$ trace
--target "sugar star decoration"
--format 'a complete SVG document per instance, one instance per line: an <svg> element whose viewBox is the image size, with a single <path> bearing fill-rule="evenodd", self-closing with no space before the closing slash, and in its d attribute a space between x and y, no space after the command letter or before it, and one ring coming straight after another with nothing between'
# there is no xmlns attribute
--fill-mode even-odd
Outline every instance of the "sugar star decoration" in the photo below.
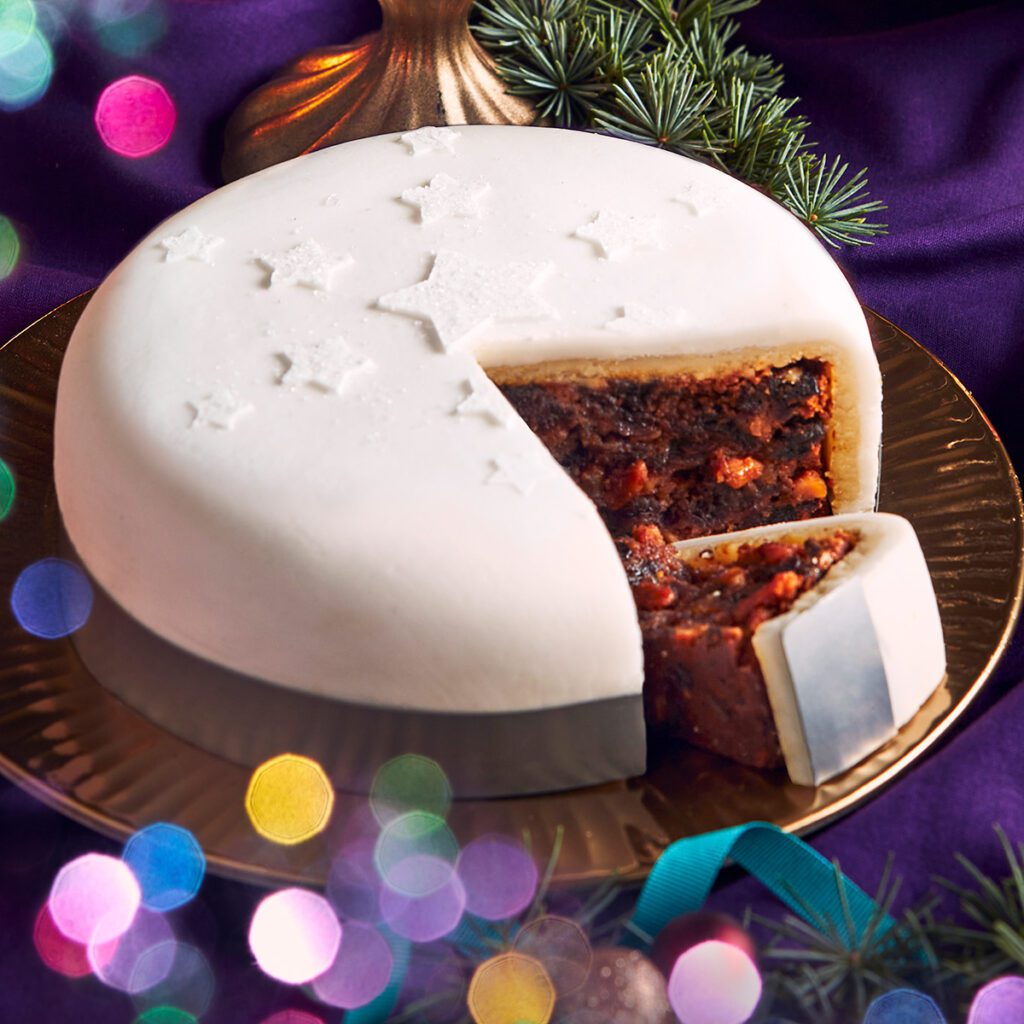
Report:
<svg viewBox="0 0 1024 1024"><path fill-rule="evenodd" d="M608 260L619 260L632 254L636 249L657 247L661 240L660 224L656 218L640 217L609 210L601 210L594 219L576 230L575 237L594 242Z"/></svg>
<svg viewBox="0 0 1024 1024"><path fill-rule="evenodd" d="M239 420L253 411L254 407L250 404L243 401L231 388L224 386L217 386L207 395L190 403L194 411L194 417L189 427L194 428L203 426L232 431Z"/></svg>
<svg viewBox="0 0 1024 1024"><path fill-rule="evenodd" d="M694 216L700 217L713 212L718 208L718 200L716 195L710 190L696 183L690 183L680 193L673 197L674 201L686 206Z"/></svg>
<svg viewBox="0 0 1024 1024"><path fill-rule="evenodd" d="M517 453L510 455L504 455L492 460L492 471L487 483L508 485L524 495L530 494L538 484L549 475L549 467L530 453Z"/></svg>
<svg viewBox="0 0 1024 1024"><path fill-rule="evenodd" d="M679 325L685 318L685 312L677 308L654 308L642 304L628 303L622 307L622 315L606 324L606 329L621 333L642 333L648 331L666 330Z"/></svg>
<svg viewBox="0 0 1024 1024"><path fill-rule="evenodd" d="M224 243L224 238L206 234L193 225L178 234L163 238L158 244L165 250L164 261L170 263L191 260L213 265L213 250Z"/></svg>
<svg viewBox="0 0 1024 1024"><path fill-rule="evenodd" d="M453 408L453 414L459 417L481 416L500 426L509 426L509 410L501 402L491 386L481 381L470 378L464 382L465 395Z"/></svg>
<svg viewBox="0 0 1024 1024"><path fill-rule="evenodd" d="M295 344L287 346L282 353L289 365L279 378L279 383L292 388L308 384L325 392L340 393L353 375L373 370L376 366L371 359L355 351L341 338L321 340L306 344Z"/></svg>
<svg viewBox="0 0 1024 1024"><path fill-rule="evenodd" d="M495 266L486 265L466 255L443 249L436 255L432 270L427 280L381 297L376 305L387 311L422 317L430 321L445 352L451 351L473 334L497 320L534 319L555 315L552 307L535 293L535 289L551 268L551 264L512 263Z"/></svg>
<svg viewBox="0 0 1024 1024"><path fill-rule="evenodd" d="M309 239L284 251L258 254L256 259L271 272L269 280L270 287L280 284L304 286L319 290L329 290L333 275L338 271L350 267L354 261L350 255L339 257L330 254L316 241Z"/></svg>
<svg viewBox="0 0 1024 1024"><path fill-rule="evenodd" d="M417 156L435 152L441 152L454 153L457 142L461 137L460 133L450 128L443 127L428 126L402 134L399 141L408 146L412 155Z"/></svg>
<svg viewBox="0 0 1024 1024"><path fill-rule="evenodd" d="M446 217L479 218L482 214L481 200L492 186L481 180L462 182L445 173L439 173L432 178L428 185L409 189L402 193L401 198L404 202L419 207L422 224L432 224Z"/></svg>

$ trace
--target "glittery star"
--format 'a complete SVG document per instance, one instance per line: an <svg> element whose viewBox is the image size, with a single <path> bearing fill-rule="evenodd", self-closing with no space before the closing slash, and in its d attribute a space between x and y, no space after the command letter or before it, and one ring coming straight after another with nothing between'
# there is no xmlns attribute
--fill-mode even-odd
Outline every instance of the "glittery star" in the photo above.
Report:
<svg viewBox="0 0 1024 1024"><path fill-rule="evenodd" d="M213 265L212 251L224 242L224 238L206 234L193 225L178 234L163 238L158 244L165 250L164 261L170 263L183 261L187 259Z"/></svg>
<svg viewBox="0 0 1024 1024"><path fill-rule="evenodd" d="M660 243L660 225L656 218L640 217L602 209L594 219L576 230L575 237L595 242L608 260L617 260L631 254L634 250L644 247L657 247Z"/></svg>
<svg viewBox="0 0 1024 1024"><path fill-rule="evenodd" d="M282 354L290 363L279 379L279 384L291 387L310 385L326 392L340 393L352 375L374 369L375 365L371 359L355 351L340 338L315 341L309 344L296 344L286 347Z"/></svg>
<svg viewBox="0 0 1024 1024"><path fill-rule="evenodd" d="M692 181L678 194L673 197L674 201L687 206L692 215L699 217L715 211L718 206L718 198L713 191Z"/></svg>
<svg viewBox="0 0 1024 1024"><path fill-rule="evenodd" d="M468 182L462 182L445 173L439 173L432 178L429 185L408 189L400 197L405 202L419 207L422 223L430 224L449 216L476 218L482 215L481 200L492 186L479 179Z"/></svg>
<svg viewBox="0 0 1024 1024"><path fill-rule="evenodd" d="M269 285L285 284L302 285L315 289L324 290L329 289L333 274L352 265L354 261L350 255L339 257L330 254L316 241L309 239L286 250L256 255L257 260L271 271Z"/></svg>
<svg viewBox="0 0 1024 1024"><path fill-rule="evenodd" d="M501 426L509 426L509 410L494 392L493 385L470 378L464 382L465 394L452 410L454 415L461 417L474 416L482 416Z"/></svg>
<svg viewBox="0 0 1024 1024"><path fill-rule="evenodd" d="M413 155L417 156L433 152L443 152L454 153L456 144L461 136L459 132L447 127L428 126L400 135L400 141L408 146Z"/></svg>
<svg viewBox="0 0 1024 1024"><path fill-rule="evenodd" d="M669 329L678 325L685 317L685 311L675 308L654 308L641 304L625 304L622 308L622 315L606 324L606 329L622 333L634 333Z"/></svg>
<svg viewBox="0 0 1024 1024"><path fill-rule="evenodd" d="M544 479L549 475L549 467L531 453L516 453L508 456L500 456L492 461L493 470L487 481L489 483L509 485L522 494L527 495Z"/></svg>
<svg viewBox="0 0 1024 1024"><path fill-rule="evenodd" d="M510 263L491 267L458 252L443 250L437 254L428 280L380 297L377 307L389 311L422 317L431 321L442 348L449 352L476 332L496 321L551 316L554 310L533 291L550 268L549 264Z"/></svg>
<svg viewBox="0 0 1024 1024"><path fill-rule="evenodd" d="M244 402L231 388L224 386L216 386L212 392L197 400L189 403L194 411L194 417L190 425L193 429L198 426L206 426L218 429L233 430L239 419L253 411L254 407L249 403Z"/></svg>

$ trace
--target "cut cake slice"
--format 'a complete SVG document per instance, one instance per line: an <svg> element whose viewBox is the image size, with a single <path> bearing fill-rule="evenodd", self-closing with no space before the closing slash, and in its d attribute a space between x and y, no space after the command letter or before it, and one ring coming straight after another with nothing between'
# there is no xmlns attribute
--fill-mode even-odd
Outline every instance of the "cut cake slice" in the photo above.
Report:
<svg viewBox="0 0 1024 1024"><path fill-rule="evenodd" d="M946 669L942 628L928 570L913 528L902 518L886 514L850 514L665 544L657 528L641 527L619 544L636 602L644 641L646 710L649 727L758 768L785 767L795 783L815 786L854 766L896 734L938 686Z"/></svg>

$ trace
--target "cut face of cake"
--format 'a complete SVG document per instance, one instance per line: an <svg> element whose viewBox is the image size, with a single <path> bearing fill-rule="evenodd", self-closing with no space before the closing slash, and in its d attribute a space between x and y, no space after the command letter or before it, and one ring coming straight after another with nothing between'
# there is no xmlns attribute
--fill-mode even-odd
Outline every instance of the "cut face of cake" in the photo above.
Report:
<svg viewBox="0 0 1024 1024"><path fill-rule="evenodd" d="M809 523L787 524L667 545L657 527L637 527L620 545L644 636L647 722L652 729L761 769L785 765L792 780L816 786L858 763L895 734L930 696L945 671L944 642L928 571L914 531L906 521L890 514L832 516Z"/></svg>
<svg viewBox="0 0 1024 1024"><path fill-rule="evenodd" d="M613 375L596 377L580 368L493 369L490 373L510 403L594 504L614 537L624 536L640 525L656 525L669 541L831 513L829 433L833 422L832 380L828 364L806 358L782 366L722 371L677 359L651 361L645 368L612 367Z"/></svg>
<svg viewBox="0 0 1024 1024"><path fill-rule="evenodd" d="M780 206L720 172L669 153L591 134L537 128L476 126L445 130L445 145L424 150L400 135L360 140L300 158L222 188L160 225L102 284L76 328L61 372L55 431L55 480L66 532L94 578L125 611L165 640L233 671L327 699L428 714L499 716L643 699L645 649L634 596L614 541L653 526L671 541L873 508L878 474L882 384L864 318L843 274L813 236ZM628 754L595 768L589 781L644 768L640 713L622 743Z"/></svg>

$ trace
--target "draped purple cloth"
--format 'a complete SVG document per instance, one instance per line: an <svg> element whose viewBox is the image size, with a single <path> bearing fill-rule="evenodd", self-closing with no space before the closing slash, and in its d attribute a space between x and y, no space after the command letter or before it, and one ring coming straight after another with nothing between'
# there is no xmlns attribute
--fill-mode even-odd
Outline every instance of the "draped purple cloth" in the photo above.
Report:
<svg viewBox="0 0 1024 1024"><path fill-rule="evenodd" d="M772 0L742 16L744 42L785 62L787 93L799 95L821 149L869 167L873 193L889 202L890 235L873 246L839 255L863 300L929 347L966 382L989 414L1019 464L1024 456L1024 420L1019 407L1024 379L1024 6L1018 3L888 0ZM23 242L23 261L0 286L0 339L6 338L65 300L93 285L156 223L217 185L222 127L237 102L285 61L314 46L343 41L377 24L374 0L194 0L167 4L168 31L146 55L127 59L102 50L72 3L69 31L57 49L57 71L46 97L25 111L0 114L0 213L15 221ZM867 888L875 886L889 850L907 879L906 896L921 893L933 872L951 872L953 851L964 851L986 869L998 870L999 855L990 826L1000 820L1013 838L1024 839L1024 690L1013 688L1024 672L1024 645L1017 642L980 700L950 740L870 803L814 838L815 845ZM70 982L50 972L39 961L31 941L33 919L60 864L89 848L115 852L112 844L65 820L6 783L0 783L0 1022L131 1021L129 1000L91 980ZM257 1024L277 1008L312 1007L299 992L270 983L251 962L245 929L258 892L241 884L208 879L200 900L182 914L184 929L209 957L218 981L210 1024ZM133 162L105 149L92 123L92 109L104 85L134 71L162 80L178 104L178 124L170 144L156 155ZM730 884L716 899L733 908L759 895L751 882Z"/></svg>

